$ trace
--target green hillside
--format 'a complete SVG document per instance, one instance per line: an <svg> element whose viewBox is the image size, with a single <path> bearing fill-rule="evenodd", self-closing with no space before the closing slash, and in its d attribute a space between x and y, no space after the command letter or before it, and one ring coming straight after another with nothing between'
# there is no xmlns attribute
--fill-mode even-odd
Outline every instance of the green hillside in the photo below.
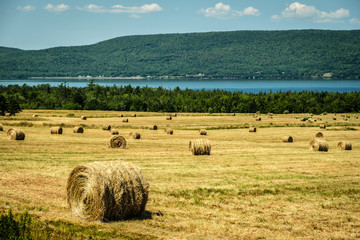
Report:
<svg viewBox="0 0 360 240"><path fill-rule="evenodd" d="M329 77L340 79L360 79L360 31L292 30L294 31L244 31L150 35L121 37L86 46L62 47L40 50L24 50L0 47L0 79L18 79L32 77L98 76L114 77L123 76L151 76L155 77L166 76L195 77L200 73L208 78L275 79L289 79L322 78L324 74Z"/></svg>

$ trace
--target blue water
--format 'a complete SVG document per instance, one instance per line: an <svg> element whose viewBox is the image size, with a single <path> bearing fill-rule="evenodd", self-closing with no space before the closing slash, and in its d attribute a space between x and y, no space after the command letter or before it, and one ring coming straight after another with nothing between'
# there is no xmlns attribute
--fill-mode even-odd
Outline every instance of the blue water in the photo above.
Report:
<svg viewBox="0 0 360 240"><path fill-rule="evenodd" d="M142 87L146 86L151 87L162 87L168 89L173 89L178 86L181 89L195 89L193 90L203 89L207 90L220 89L233 92L238 91L257 93L261 91L263 92L294 91L310 91L347 92L360 91L360 80L225 80L198 80L176 79L167 80L159 79L131 80L112 80L94 80L94 83L103 86L121 86L130 85L134 87ZM49 84L52 86L58 86L62 83L66 82L66 85L70 87L84 87L89 84L90 80L84 79L68 79L64 80L54 79L33 79L29 80L0 80L0 85L6 86L15 84L20 85L26 84L30 86L35 86L41 84Z"/></svg>

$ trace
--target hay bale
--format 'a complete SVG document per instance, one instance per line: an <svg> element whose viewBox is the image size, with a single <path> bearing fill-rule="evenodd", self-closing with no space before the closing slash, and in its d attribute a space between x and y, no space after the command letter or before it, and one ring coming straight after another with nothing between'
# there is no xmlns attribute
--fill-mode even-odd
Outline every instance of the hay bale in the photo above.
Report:
<svg viewBox="0 0 360 240"><path fill-rule="evenodd" d="M120 114L119 117L123 117L123 114Z"/></svg>
<svg viewBox="0 0 360 240"><path fill-rule="evenodd" d="M326 129L326 124L320 124L320 129Z"/></svg>
<svg viewBox="0 0 360 240"><path fill-rule="evenodd" d="M113 136L109 141L109 147L112 148L120 148L124 149L126 146L126 141L124 137L117 135Z"/></svg>
<svg viewBox="0 0 360 240"><path fill-rule="evenodd" d="M350 115L345 115L347 116L345 117L350 119Z"/></svg>
<svg viewBox="0 0 360 240"><path fill-rule="evenodd" d="M87 120L87 117L85 116L81 116L81 120Z"/></svg>
<svg viewBox="0 0 360 240"><path fill-rule="evenodd" d="M149 130L157 130L158 126L157 128L157 125L150 125L149 128Z"/></svg>
<svg viewBox="0 0 360 240"><path fill-rule="evenodd" d="M149 185L143 175L140 168L135 165L125 162L114 161L110 162L95 162L76 166L70 173L67 183L67 203L71 211L74 215L83 219L90 220L110 221L127 219L141 215L145 209L146 204L148 200L149 190Z"/></svg>
<svg viewBox="0 0 360 240"><path fill-rule="evenodd" d="M171 116L176 117L177 117L177 113L176 113Z"/></svg>
<svg viewBox="0 0 360 240"><path fill-rule="evenodd" d="M22 130L11 128L7 131L7 137L11 140L24 140L25 138L25 134Z"/></svg>
<svg viewBox="0 0 360 240"><path fill-rule="evenodd" d="M83 133L84 131L83 127L74 127L73 132L76 133Z"/></svg>
<svg viewBox="0 0 360 240"><path fill-rule="evenodd" d="M342 141L338 143L338 148L341 150L352 150L352 144L353 143L349 142Z"/></svg>
<svg viewBox="0 0 360 240"><path fill-rule="evenodd" d="M206 129L201 129L199 130L200 134L201 135L207 135L207 133Z"/></svg>
<svg viewBox="0 0 360 240"><path fill-rule="evenodd" d="M39 116L36 114L33 115L34 119L35 118Z"/></svg>
<svg viewBox="0 0 360 240"><path fill-rule="evenodd" d="M141 138L141 134L136 132L130 132L129 136L134 139L140 139Z"/></svg>
<svg viewBox="0 0 360 240"><path fill-rule="evenodd" d="M293 142L293 138L290 136L283 136L282 139L283 142Z"/></svg>
<svg viewBox="0 0 360 240"><path fill-rule="evenodd" d="M133 114L130 116L135 117L136 117L136 114Z"/></svg>
<svg viewBox="0 0 360 240"><path fill-rule="evenodd" d="M52 127L51 130L51 134L62 134L63 132L63 131L62 127Z"/></svg>
<svg viewBox="0 0 360 240"><path fill-rule="evenodd" d="M109 134L112 135L119 135L119 131L116 129L111 129Z"/></svg>
<svg viewBox="0 0 360 240"><path fill-rule="evenodd" d="M173 130L169 128L166 128L165 131L166 134L173 135Z"/></svg>
<svg viewBox="0 0 360 240"><path fill-rule="evenodd" d="M5 130L3 128L3 126L4 125L0 124L0 131L1 131Z"/></svg>
<svg viewBox="0 0 360 240"><path fill-rule="evenodd" d="M128 119L124 119L121 121L127 123L128 121Z"/></svg>
<svg viewBox="0 0 360 240"><path fill-rule="evenodd" d="M313 120L312 119L308 119L307 122L309 123L313 123ZM316 120L315 119L315 121L316 121Z"/></svg>
<svg viewBox="0 0 360 240"><path fill-rule="evenodd" d="M211 149L211 145L209 140L205 139L197 139L189 142L189 150L191 151L193 155L210 155Z"/></svg>
<svg viewBox="0 0 360 240"><path fill-rule="evenodd" d="M103 125L102 128L102 130L111 130L111 126L109 125Z"/></svg>
<svg viewBox="0 0 360 240"><path fill-rule="evenodd" d="M257 132L256 127L251 127L250 129L249 127L249 132L256 132L256 130Z"/></svg>
<svg viewBox="0 0 360 240"><path fill-rule="evenodd" d="M323 151L327 152L329 148L329 146L327 142L328 141L326 141L322 139L315 139L310 142L310 150L317 151Z"/></svg>
<svg viewBox="0 0 360 240"><path fill-rule="evenodd" d="M170 116L165 118L167 119L165 120L172 120L172 117Z"/></svg>
<svg viewBox="0 0 360 240"><path fill-rule="evenodd" d="M323 133L319 132L315 134L315 137L318 138L323 138Z"/></svg>
<svg viewBox="0 0 360 240"><path fill-rule="evenodd" d="M337 120L335 117L332 118L334 121Z"/></svg>
<svg viewBox="0 0 360 240"><path fill-rule="evenodd" d="M254 120L258 121L261 121L261 117L259 117Z"/></svg>

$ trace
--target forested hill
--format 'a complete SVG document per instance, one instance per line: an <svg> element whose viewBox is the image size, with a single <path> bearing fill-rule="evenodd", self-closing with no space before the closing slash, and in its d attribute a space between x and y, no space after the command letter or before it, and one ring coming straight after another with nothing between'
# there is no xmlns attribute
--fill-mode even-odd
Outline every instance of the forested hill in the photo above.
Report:
<svg viewBox="0 0 360 240"><path fill-rule="evenodd" d="M121 37L86 46L66 47L59 47L41 50L23 50L11 48L0 47L0 79L6 79L37 77L96 76L114 77L147 76L159 77L168 76L218 78L263 79L298 79L319 78L360 79L360 31L292 30L290 31L245 31L149 35Z"/></svg>

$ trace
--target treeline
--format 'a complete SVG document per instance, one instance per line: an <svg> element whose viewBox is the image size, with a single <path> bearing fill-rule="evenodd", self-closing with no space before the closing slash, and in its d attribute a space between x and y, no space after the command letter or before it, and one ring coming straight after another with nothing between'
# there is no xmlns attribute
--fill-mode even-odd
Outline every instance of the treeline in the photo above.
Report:
<svg viewBox="0 0 360 240"><path fill-rule="evenodd" d="M1 111L3 108L2 103L8 99L17 102L22 109L51 109L96 110L134 111L157 112L190 112L213 113L254 113L259 111L263 113L282 113L286 112L293 113L312 113L317 114L325 112L333 113L348 112L360 112L360 92L341 93L325 92L313 92L309 91L295 92L288 91L284 92L269 93L261 92L256 94L254 93L232 92L221 90L182 90L178 88L171 90L160 87L156 88L145 87L117 86L102 86L91 83L86 87L80 88L67 86L66 83L56 87L52 87L47 84L35 86L19 85L0 86L0 98L5 100L0 102Z"/></svg>
<svg viewBox="0 0 360 240"><path fill-rule="evenodd" d="M25 79L29 77L54 77L101 76L113 77L146 76L158 77L165 76L218 78L259 79L319 79L324 77L338 79L360 79L360 31L296 30L289 31L245 31L150 35L121 37L86 46L68 47L62 47L40 50L24 50L0 47L0 79Z"/></svg>

